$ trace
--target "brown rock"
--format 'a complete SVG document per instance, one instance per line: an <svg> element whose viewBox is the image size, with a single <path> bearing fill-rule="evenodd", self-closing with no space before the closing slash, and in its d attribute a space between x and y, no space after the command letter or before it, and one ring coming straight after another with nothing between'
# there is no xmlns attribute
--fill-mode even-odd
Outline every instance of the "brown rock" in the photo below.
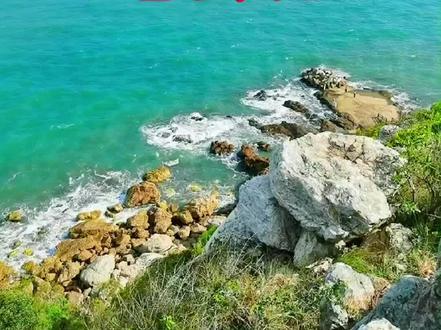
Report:
<svg viewBox="0 0 441 330"><path fill-rule="evenodd" d="M190 226L183 226L178 232L177 234L180 239L185 240L190 236L191 231Z"/></svg>
<svg viewBox="0 0 441 330"><path fill-rule="evenodd" d="M193 223L190 227L191 232L195 234L200 234L206 231L207 229L206 227L200 224L196 223L194 225Z"/></svg>
<svg viewBox="0 0 441 330"><path fill-rule="evenodd" d="M11 267L0 261L0 288L3 288L9 285L10 282L15 273L12 267Z"/></svg>
<svg viewBox="0 0 441 330"><path fill-rule="evenodd" d="M101 243L102 235L95 235L93 236L88 236L83 238L75 239L71 239L65 240L61 242L57 245L57 248L55 256L59 261L64 262L70 260L75 256L80 254L82 251L87 250L95 249L101 247ZM45 261L49 259L48 257Z"/></svg>
<svg viewBox="0 0 441 330"><path fill-rule="evenodd" d="M22 269L27 273L25 274L33 275L37 275L40 271L40 267L36 262L32 261L27 261L22 265Z"/></svg>
<svg viewBox="0 0 441 330"><path fill-rule="evenodd" d="M135 215L131 217L127 220L127 225L130 227L136 227L144 229L147 229L149 226L149 218L147 212L147 210L141 210Z"/></svg>
<svg viewBox="0 0 441 330"><path fill-rule="evenodd" d="M191 215L194 220L199 221L204 218L212 215L220 205L220 198L219 193L213 192L209 197L201 198L191 202L187 205L187 209Z"/></svg>
<svg viewBox="0 0 441 330"><path fill-rule="evenodd" d="M107 210L112 213L116 214L122 212L123 210L124 209L122 204L121 203L117 203L117 204L107 207Z"/></svg>
<svg viewBox="0 0 441 330"><path fill-rule="evenodd" d="M59 275L57 281L64 286L65 286L70 283L71 280L79 274L81 270L81 266L79 262L74 262L68 261Z"/></svg>
<svg viewBox="0 0 441 330"><path fill-rule="evenodd" d="M157 187L154 183L150 182L143 182L133 186L128 189L125 204L127 207L131 207L140 206L153 203L159 203L160 199L160 193Z"/></svg>
<svg viewBox="0 0 441 330"><path fill-rule="evenodd" d="M186 225L187 225L193 222L194 220L190 212L191 211L185 210L184 211L174 215L173 218L174 221L179 224Z"/></svg>
<svg viewBox="0 0 441 330"><path fill-rule="evenodd" d="M91 220L77 224L77 225L69 229L69 233L71 238L80 238L98 234L103 235L118 231L118 226L108 223L100 219L96 220Z"/></svg>
<svg viewBox="0 0 441 330"><path fill-rule="evenodd" d="M76 255L76 259L83 262L90 260L92 258L93 254L91 251L87 250L83 250L78 254Z"/></svg>
<svg viewBox="0 0 441 330"><path fill-rule="evenodd" d="M100 218L102 213L101 212L100 210L93 210L95 211L86 212L82 212L77 215L77 219L78 221L82 221L95 220Z"/></svg>
<svg viewBox="0 0 441 330"><path fill-rule="evenodd" d="M145 181L148 181L156 184L159 183L169 180L172 176L172 174L170 168L166 166L162 166L154 170L148 172L144 175L142 179Z"/></svg>
<svg viewBox="0 0 441 330"><path fill-rule="evenodd" d="M84 296L82 293L74 291L70 291L66 293L66 297L70 304L74 305L76 306L81 305L84 300Z"/></svg>
<svg viewBox="0 0 441 330"><path fill-rule="evenodd" d="M266 174L268 170L269 166L269 158L259 156L251 145L243 145L238 155L242 160L242 164L245 170L252 175L257 175Z"/></svg>
<svg viewBox="0 0 441 330"><path fill-rule="evenodd" d="M151 223L153 227L153 232L160 234L165 234L172 223L172 215L165 210L161 208L157 207L152 207L148 212L150 225Z"/></svg>
<svg viewBox="0 0 441 330"><path fill-rule="evenodd" d="M24 216L21 210L17 210L13 211L8 214L7 215L5 219L8 221L15 222L19 222L23 220L24 218Z"/></svg>
<svg viewBox="0 0 441 330"><path fill-rule="evenodd" d="M220 156L230 155L234 150L234 145L229 143L228 141L221 141L215 140L217 141L213 141L210 146L210 153Z"/></svg>
<svg viewBox="0 0 441 330"><path fill-rule="evenodd" d="M132 237L137 238L148 238L150 235L149 231L145 229L141 228L137 227L139 228L133 228L132 231Z"/></svg>

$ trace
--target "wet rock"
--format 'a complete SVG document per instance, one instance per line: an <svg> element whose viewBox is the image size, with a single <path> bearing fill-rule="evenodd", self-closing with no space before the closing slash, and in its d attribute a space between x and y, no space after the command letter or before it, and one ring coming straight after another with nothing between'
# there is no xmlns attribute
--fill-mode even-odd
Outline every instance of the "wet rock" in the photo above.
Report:
<svg viewBox="0 0 441 330"><path fill-rule="evenodd" d="M396 187L393 181L394 173L403 163L397 152L384 146L378 141L366 137L354 136L326 132L315 135L309 134L302 138L285 142L281 151L275 154L273 159L274 165L270 173L271 187L272 192L279 203L288 210L304 229L313 232L323 239L336 242L342 239L346 240L364 235L374 227L386 221L393 214L386 198L394 192Z"/></svg>
<svg viewBox="0 0 441 330"><path fill-rule="evenodd" d="M273 135L282 135L287 137L291 139L295 139L303 136L307 134L316 131L307 129L303 126L295 123L291 123L283 121L279 124L270 124L261 126L260 129L263 133Z"/></svg>
<svg viewBox="0 0 441 330"><path fill-rule="evenodd" d="M210 153L220 156L230 155L234 150L234 145L230 143L227 141L220 141L216 140L211 143L210 148Z"/></svg>
<svg viewBox="0 0 441 330"><path fill-rule="evenodd" d="M112 213L116 214L122 212L124 209L123 205L121 203L117 203L117 204L110 206L107 207L107 210Z"/></svg>
<svg viewBox="0 0 441 330"><path fill-rule="evenodd" d="M160 234L165 234L172 223L172 215L165 210L161 208L156 207L152 207L148 212L149 219L149 223L153 226L153 232Z"/></svg>
<svg viewBox="0 0 441 330"><path fill-rule="evenodd" d="M242 160L242 164L244 168L249 174L254 175L259 175L266 174L268 170L269 166L269 159L265 157L261 157L254 149L251 145L243 145L238 155Z"/></svg>
<svg viewBox="0 0 441 330"><path fill-rule="evenodd" d="M77 216L77 220L80 221L96 220L100 218L102 214L103 213L99 210L92 210L94 211L80 212Z"/></svg>
<svg viewBox="0 0 441 330"><path fill-rule="evenodd" d="M160 199L160 193L157 187L154 183L150 182L143 182L133 186L128 189L125 204L128 207L142 206L143 205L150 204L159 203Z"/></svg>
<svg viewBox="0 0 441 330"><path fill-rule="evenodd" d="M262 126L256 119L252 118L248 120L248 122L251 127L256 127L254 128L260 129L261 125Z"/></svg>
<svg viewBox="0 0 441 330"><path fill-rule="evenodd" d="M95 259L89 266L80 273L80 280L83 285L87 287L93 287L101 285L109 280L112 272L115 267L115 260L114 256L108 255L103 255L105 256L100 256Z"/></svg>
<svg viewBox="0 0 441 330"><path fill-rule="evenodd" d="M288 100L284 102L283 106L288 108L296 112L298 112L304 114L308 114L309 112L309 111L304 105L299 102L290 100Z"/></svg>
<svg viewBox="0 0 441 330"><path fill-rule="evenodd" d="M177 135L173 137L173 141L178 142L186 143L189 144L194 143L189 135Z"/></svg>
<svg viewBox="0 0 441 330"><path fill-rule="evenodd" d="M151 182L156 184L161 183L170 179L171 179L172 175L170 168L166 166L162 166L154 170L150 171L145 174L144 175L142 179L145 181Z"/></svg>
<svg viewBox="0 0 441 330"><path fill-rule="evenodd" d="M260 90L260 91L256 93L253 97L258 100L261 101L265 101L268 97L268 96L265 90Z"/></svg>
<svg viewBox="0 0 441 330"><path fill-rule="evenodd" d="M93 235L103 235L115 232L119 229L117 225L110 224L100 219L95 220L89 220L85 222L80 223L69 229L69 234L71 238L81 238Z"/></svg>
<svg viewBox="0 0 441 330"><path fill-rule="evenodd" d="M257 142L257 144L258 150L265 151L265 152L269 152L271 148L269 143L263 142L264 141L261 141Z"/></svg>
<svg viewBox="0 0 441 330"><path fill-rule="evenodd" d="M5 219L8 221L13 222L19 222L23 220L24 218L24 216L21 210L16 210L7 214Z"/></svg>

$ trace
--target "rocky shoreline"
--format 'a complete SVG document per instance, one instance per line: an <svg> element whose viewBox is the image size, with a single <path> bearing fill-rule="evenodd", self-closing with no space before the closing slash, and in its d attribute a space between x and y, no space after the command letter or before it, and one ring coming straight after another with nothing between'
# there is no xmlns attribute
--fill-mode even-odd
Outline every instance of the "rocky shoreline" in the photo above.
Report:
<svg viewBox="0 0 441 330"><path fill-rule="evenodd" d="M243 141L240 147L226 140L213 140L207 152L216 157L226 157L235 154L239 161L237 169L256 177L241 185L236 208L221 209L219 192L207 192L206 196L182 205L167 202L161 195L161 184L172 178L172 169L164 165L143 175L142 181L128 188L123 204L109 205L106 210L91 210L77 214L78 223L69 230L69 237L57 245L54 255L44 260L40 264L30 261L23 265L24 274L18 276L7 264L0 263L0 285L5 287L22 276L32 278L34 292L53 290L61 290L72 303L80 304L91 295L96 295L102 285L114 278L122 287L132 281L156 260L190 249L198 237L212 225L220 226L207 246L208 252L219 244L260 244L292 253L294 264L299 267L311 266L326 269L328 285L344 282L347 286L344 305L329 303L323 307L323 329L346 329L351 322L353 311L346 310L349 301L363 311L371 309L372 300L379 290L370 278L356 272L345 264L322 265L325 258L338 256L346 248L378 231L387 232L385 244L403 250L410 240L406 229L388 222L394 212L387 199L397 190L392 176L404 163L397 152L370 138L353 135L358 129L368 128L380 122L394 124L400 117L400 110L387 92L359 90L351 86L348 78L328 69L314 68L303 71L301 78L303 83L316 89L315 98L330 108L332 116L320 119L298 100L286 100L280 105L302 117L307 124L303 125L283 120L279 123L262 123L257 119L249 119L249 127L261 132L261 141ZM386 316L380 305L374 317L368 317L358 325L360 329L384 329L380 328L367 328L364 324ZM135 214L116 224L111 220L125 209L131 209ZM17 210L7 215L6 221L20 222L24 215ZM270 96L263 90L254 95L255 102L263 102ZM394 134L394 126L390 125L382 132L384 140ZM269 137L275 137L283 144L274 146L269 144Z"/></svg>

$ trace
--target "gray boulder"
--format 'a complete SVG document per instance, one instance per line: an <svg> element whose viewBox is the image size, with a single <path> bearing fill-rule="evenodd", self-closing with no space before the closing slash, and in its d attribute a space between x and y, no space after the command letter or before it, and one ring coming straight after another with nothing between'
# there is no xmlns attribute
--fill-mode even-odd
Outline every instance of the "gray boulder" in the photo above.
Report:
<svg viewBox="0 0 441 330"><path fill-rule="evenodd" d="M386 125L382 127L379 134L379 140L383 143L385 143L392 139L397 133L401 128L399 126L393 125Z"/></svg>
<svg viewBox="0 0 441 330"><path fill-rule="evenodd" d="M237 205L226 221L217 231L213 236L208 244L208 248L211 248L215 242L228 242L234 244L243 244L248 241L261 243L279 249L293 252L295 248L300 232L298 224L290 214L278 204L271 191L268 176L260 176L252 179L241 186L239 193L239 200Z"/></svg>
<svg viewBox="0 0 441 330"><path fill-rule="evenodd" d="M313 233L308 231L303 231L301 234L294 251L294 264L299 267L307 266L322 258L329 256L334 254L335 250L334 245L324 242Z"/></svg>
<svg viewBox="0 0 441 330"><path fill-rule="evenodd" d="M86 268L80 273L80 280L83 285L87 287L93 287L98 286L106 282L110 279L112 272L115 267L115 260L114 256L110 255L105 255L103 256L99 256Z"/></svg>
<svg viewBox="0 0 441 330"><path fill-rule="evenodd" d="M392 212L387 200L388 196L394 192L395 186L392 179L395 172L403 163L396 151L386 147L378 141L365 137L324 132L316 135L310 134L298 139L284 142L282 150L275 152L271 163L270 174L271 189L278 202L299 222L304 229L315 233L326 240L335 241L362 236L391 217Z"/></svg>
<svg viewBox="0 0 441 330"><path fill-rule="evenodd" d="M396 327L387 320L383 318L383 319L376 320L372 321L365 325L364 325L358 329L362 330L400 330L400 329Z"/></svg>
<svg viewBox="0 0 441 330"><path fill-rule="evenodd" d="M441 292L438 290L441 285L441 280L438 275L438 279L431 282L423 279L411 276L408 276L403 278L393 287L388 291L373 311L372 311L356 325L353 329L361 329L372 321L383 318L388 320L395 326L403 330L432 330L441 329Z"/></svg>
<svg viewBox="0 0 441 330"><path fill-rule="evenodd" d="M325 279L325 284L329 286L342 286L335 292L340 292L341 297L331 297L331 299L326 299L322 302L320 320L320 328L324 330L335 329L348 329L350 321L352 321L358 312L369 310L375 293L374 285L368 276L359 273L355 271L349 266L343 263L336 263L331 268Z"/></svg>

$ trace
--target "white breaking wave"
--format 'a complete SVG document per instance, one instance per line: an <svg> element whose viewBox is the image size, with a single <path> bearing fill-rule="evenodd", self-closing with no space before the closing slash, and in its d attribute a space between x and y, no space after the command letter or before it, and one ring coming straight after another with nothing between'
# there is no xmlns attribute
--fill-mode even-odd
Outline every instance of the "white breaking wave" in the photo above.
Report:
<svg viewBox="0 0 441 330"><path fill-rule="evenodd" d="M33 209L23 208L26 218L23 222L17 223L6 222L1 226L0 235L0 260L5 260L9 264L18 268L24 261L33 260L37 262L52 254L57 244L66 237L69 228L76 224L75 218L78 212L98 209L104 212L107 206L114 204L120 201L122 197L122 193L132 181L128 173L118 172L109 172L103 175L97 174L94 179L88 178L90 181L83 184L83 177L70 180L71 191L61 197L54 198L45 206ZM33 252L32 256L25 255L24 251Z"/></svg>
<svg viewBox="0 0 441 330"><path fill-rule="evenodd" d="M279 123L285 121L306 125L310 124L308 118L284 106L285 101L290 100L299 102L309 109L311 113L319 117L325 117L330 115L331 111L320 103L314 95L315 90L305 87L299 80L295 80L282 87L278 88L265 90L266 98L259 99L256 95L260 90L249 91L241 101L245 105L257 110L254 115L223 116L217 116L206 117L199 113L194 113L187 115L181 115L174 117L168 124L154 125L147 125L140 128L149 144L165 149L190 151L201 154L206 153L212 141L219 140L226 140L238 147L242 144L263 140L274 143L276 139L264 135L249 123L249 119L255 119L261 124Z"/></svg>

